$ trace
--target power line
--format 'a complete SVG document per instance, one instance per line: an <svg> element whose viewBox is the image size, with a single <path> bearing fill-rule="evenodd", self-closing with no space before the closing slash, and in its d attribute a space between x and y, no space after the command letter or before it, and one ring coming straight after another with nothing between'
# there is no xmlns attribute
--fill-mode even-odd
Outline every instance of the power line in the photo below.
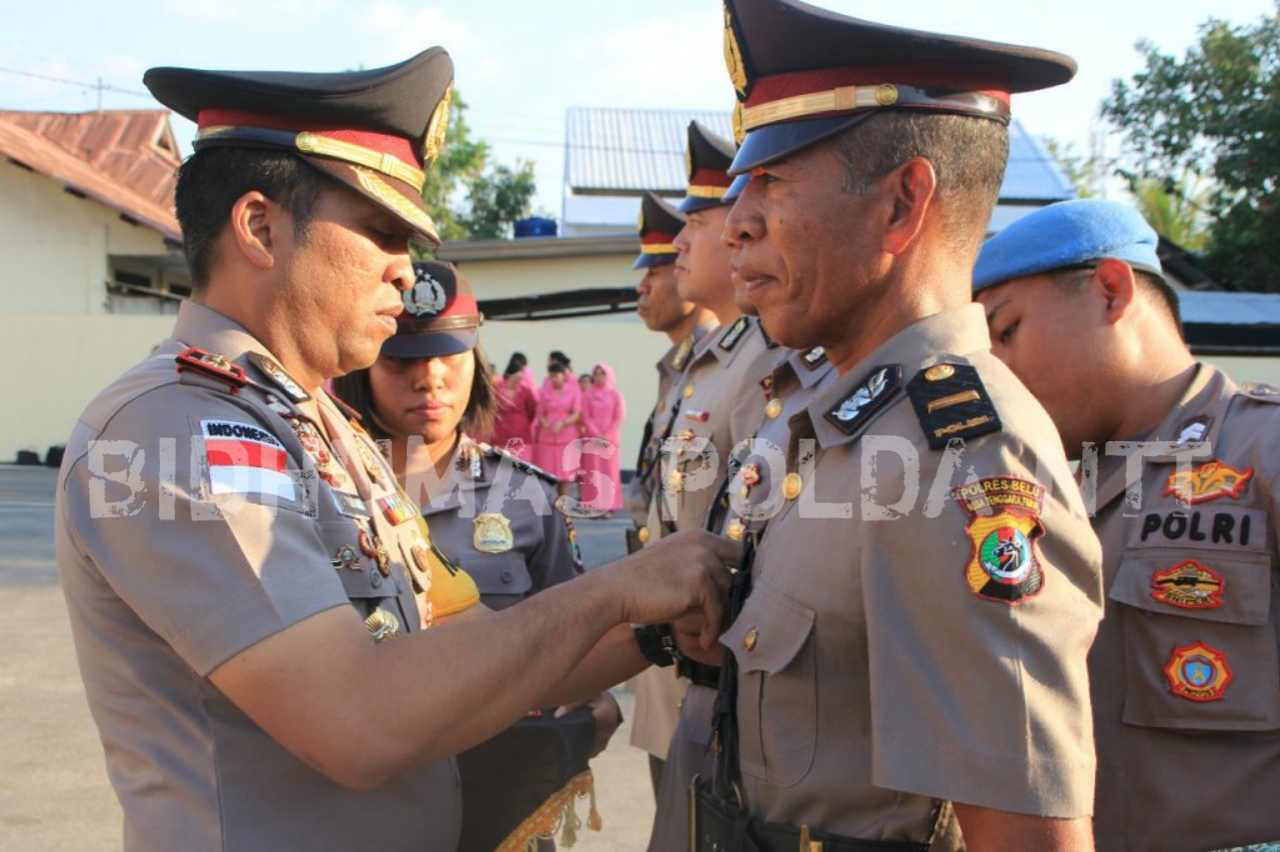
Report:
<svg viewBox="0 0 1280 852"><path fill-rule="evenodd" d="M0 72L39 80L73 86L90 91L96 91L109 92L144 98L151 100L155 99L150 93L137 91L100 82L89 82L57 77L11 68L0 68Z"/></svg>

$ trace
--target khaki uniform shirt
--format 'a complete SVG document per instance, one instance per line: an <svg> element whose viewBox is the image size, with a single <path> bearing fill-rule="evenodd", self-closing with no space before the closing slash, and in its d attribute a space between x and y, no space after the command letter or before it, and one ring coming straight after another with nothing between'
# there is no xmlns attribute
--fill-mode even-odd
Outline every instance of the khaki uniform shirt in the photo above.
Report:
<svg viewBox="0 0 1280 852"><path fill-rule="evenodd" d="M712 530L740 539L747 528L759 531L767 521L767 508L782 505L780 484L785 474L785 452L788 442L790 417L802 410L809 400L838 377L833 366L819 347L803 352L780 348L769 350L771 370L757 381L762 420L754 438L755 453L742 448L730 463L731 474L712 509L708 525ZM694 776L711 779L715 760L709 753L717 688L690 683L680 706L678 722L667 758L648 849L653 852L676 849L688 844L689 820L689 787Z"/></svg>
<svg viewBox="0 0 1280 852"><path fill-rule="evenodd" d="M991 353L982 307L968 305L920 320L883 345L792 417L782 511L770 520L753 565L753 589L736 621L721 639L739 663L739 746L746 804L753 818L859 838L928 842L946 800L1021 813L1074 819L1092 809L1094 765L1085 659L1101 614L1100 549L1050 419L1015 377Z"/></svg>
<svg viewBox="0 0 1280 852"><path fill-rule="evenodd" d="M459 826L460 800L453 761L444 761L397 776L370 793L354 793L332 782L284 749L210 683L206 675L243 650L324 610L347 605L407 632L421 625L408 570L424 547L417 512L403 505L394 479L371 443L328 398L316 400L331 441L298 409L290 393L304 393L273 361L263 345L223 315L188 300L180 309L173 337L89 404L68 444L58 490L56 522L57 556L88 700L106 750L108 772L124 810L124 846L129 850L365 849L374 837L382 849L454 849ZM178 373L175 358L191 346L221 354L246 373L242 388L192 369Z"/></svg>
<svg viewBox="0 0 1280 852"><path fill-rule="evenodd" d="M1179 473L1173 455L1145 458L1140 469L1141 504L1127 504L1125 460L1134 450L1115 457L1100 453L1095 526L1104 548L1108 611L1090 657L1099 768L1094 830L1100 852L1195 852L1280 840L1280 602L1280 559L1275 526L1280 505L1280 391L1264 385L1239 389L1213 366L1201 365L1185 396L1145 441L1203 440L1209 446Z"/></svg>
<svg viewBox="0 0 1280 852"><path fill-rule="evenodd" d="M477 444L464 434L455 451L454 462L436 497L420 507L429 522L433 539L447 555L474 579L485 605L494 610L504 609L537 592L582 574L581 554L572 520L555 508L555 478L505 452Z"/></svg>
<svg viewBox="0 0 1280 852"><path fill-rule="evenodd" d="M743 316L716 333L705 337L687 368L678 390L679 405L670 438L694 448L663 460L661 472L665 487L654 495L649 512L649 542L661 539L669 522L677 529L704 529L710 506L727 471L728 459L736 443L752 435L762 416L756 383L766 370L759 359L773 356L756 318ZM630 742L661 758L666 758L687 684L676 676L674 667L652 667L635 678L636 707ZM700 451L701 439L705 439L707 452Z"/></svg>
<svg viewBox="0 0 1280 852"><path fill-rule="evenodd" d="M716 327L714 323L705 323L694 328L692 332L671 348L655 365L658 375L658 398L646 423L636 466L636 473L627 484L624 492L628 511L637 527L645 526L648 521L648 513L660 470L660 453L662 440L669 432L672 417L678 408L679 393L682 387L680 379L692 359L696 346Z"/></svg>

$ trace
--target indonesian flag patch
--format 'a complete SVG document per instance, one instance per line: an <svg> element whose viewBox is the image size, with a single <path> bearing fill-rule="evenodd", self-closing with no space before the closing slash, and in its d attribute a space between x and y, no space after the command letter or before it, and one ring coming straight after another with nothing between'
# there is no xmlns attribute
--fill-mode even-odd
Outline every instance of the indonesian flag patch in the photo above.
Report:
<svg viewBox="0 0 1280 852"><path fill-rule="evenodd" d="M212 495L240 494L250 497L269 497L276 500L297 501L297 486L287 467L288 457L281 442L269 432L251 423L216 420L203 420L200 425L204 444L210 491Z"/></svg>

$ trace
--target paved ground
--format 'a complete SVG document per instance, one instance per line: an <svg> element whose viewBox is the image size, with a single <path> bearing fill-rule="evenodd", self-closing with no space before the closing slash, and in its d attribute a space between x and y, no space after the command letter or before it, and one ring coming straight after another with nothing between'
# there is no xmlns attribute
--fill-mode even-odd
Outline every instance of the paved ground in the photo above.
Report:
<svg viewBox="0 0 1280 852"><path fill-rule="evenodd" d="M53 556L52 534L54 471L0 465L0 649L0 779L0 850L37 849L43 852L110 852L121 848L120 810L107 781L101 747L85 703ZM646 847L653 807L645 754L627 745L629 722L616 734L610 749L593 763L605 831L598 835L583 830L575 849L585 852L638 852ZM622 556L622 521L594 521L578 525L586 563L592 567ZM629 691L618 690L617 695L629 720L633 702ZM585 801L578 814L586 819Z"/></svg>

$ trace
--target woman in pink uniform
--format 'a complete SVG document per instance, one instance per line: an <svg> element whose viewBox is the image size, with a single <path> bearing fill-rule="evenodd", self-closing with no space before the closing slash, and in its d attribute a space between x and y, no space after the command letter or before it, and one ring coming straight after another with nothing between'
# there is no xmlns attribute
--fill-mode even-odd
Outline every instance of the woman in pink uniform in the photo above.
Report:
<svg viewBox="0 0 1280 852"><path fill-rule="evenodd" d="M547 383L538 397L533 463L561 479L557 489L560 495L567 495L577 471L577 452L567 450L579 437L577 423L581 418L580 391L576 381L569 381L564 365L552 363Z"/></svg>
<svg viewBox="0 0 1280 852"><path fill-rule="evenodd" d="M616 389L616 378L613 369L603 363L595 365L591 373L592 383L582 400L582 416L584 424L584 437L588 442L581 455L582 470L595 473L582 479L580 500L593 510L599 512L612 512L623 508L620 466L621 462L620 431L625 415L625 403L621 392Z"/></svg>
<svg viewBox="0 0 1280 852"><path fill-rule="evenodd" d="M533 433L537 415L537 398L531 381L525 381L525 368L512 357L502 378L497 380L495 386L499 402L497 418L494 426L491 443L500 448L504 448L526 461L533 461Z"/></svg>

